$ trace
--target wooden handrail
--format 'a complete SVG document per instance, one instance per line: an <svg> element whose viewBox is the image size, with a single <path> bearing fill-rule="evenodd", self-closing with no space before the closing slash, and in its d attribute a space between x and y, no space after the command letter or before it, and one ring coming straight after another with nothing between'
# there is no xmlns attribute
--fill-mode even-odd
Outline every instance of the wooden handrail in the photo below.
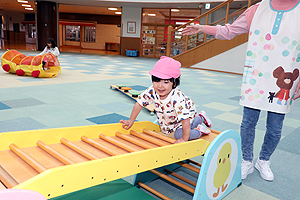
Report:
<svg viewBox="0 0 300 200"><path fill-rule="evenodd" d="M185 46L178 45L178 42L179 41L174 42L177 43L176 45L172 45L172 36L181 29L186 27L186 26L199 20L205 17L206 17L206 21L205 24L208 25L214 25L224 21L225 25L228 21L228 20L235 16L239 15L243 12L249 7L250 7L252 3L258 2L260 0L248 0L248 5L244 6L240 9L239 10L234 12L234 13L229 14L230 3L234 1L232 0L227 0L208 11L202 14L190 21L183 25L179 26L172 30L168 29L167 44L167 50L166 55L170 57L171 55L172 47L175 47L182 50L182 53L187 51L195 45L198 46L200 42L200 44L208 42L207 39L207 34L203 34L203 37L196 37L195 41L192 42L192 44L188 44L190 43L187 36L184 41L183 37L179 42ZM226 14L225 17L219 20L212 23L208 24L209 16L212 13L225 6L227 6L226 10Z"/></svg>
<svg viewBox="0 0 300 200"><path fill-rule="evenodd" d="M183 28L188 25L208 15L217 10L221 8L229 2L231 2L234 0L230 0L226 1L222 3L208 11L204 13L190 21L185 24L182 25L173 30L172 32L178 31L179 29Z"/></svg>

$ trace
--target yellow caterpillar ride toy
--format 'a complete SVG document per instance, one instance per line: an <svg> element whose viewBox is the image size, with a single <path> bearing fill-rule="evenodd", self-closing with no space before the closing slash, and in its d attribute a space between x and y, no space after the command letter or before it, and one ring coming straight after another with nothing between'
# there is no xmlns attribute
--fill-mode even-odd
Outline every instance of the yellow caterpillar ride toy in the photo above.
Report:
<svg viewBox="0 0 300 200"><path fill-rule="evenodd" d="M58 60L54 54L48 53L43 55L31 56L27 56L15 50L9 50L5 52L1 58L1 65L4 71L11 73L15 73L19 76L24 76L24 75L42 78L51 78L57 76L57 75L61 70L60 64Z"/></svg>

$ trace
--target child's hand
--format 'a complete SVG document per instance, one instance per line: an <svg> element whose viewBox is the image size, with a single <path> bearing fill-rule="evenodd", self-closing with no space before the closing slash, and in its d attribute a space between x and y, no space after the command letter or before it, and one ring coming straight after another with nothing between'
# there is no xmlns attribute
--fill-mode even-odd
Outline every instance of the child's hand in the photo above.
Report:
<svg viewBox="0 0 300 200"><path fill-rule="evenodd" d="M185 142L187 142L182 138L178 139L177 139L174 144Z"/></svg>
<svg viewBox="0 0 300 200"><path fill-rule="evenodd" d="M122 127L127 130L133 125L133 121L129 120L121 120L118 122L123 124Z"/></svg>

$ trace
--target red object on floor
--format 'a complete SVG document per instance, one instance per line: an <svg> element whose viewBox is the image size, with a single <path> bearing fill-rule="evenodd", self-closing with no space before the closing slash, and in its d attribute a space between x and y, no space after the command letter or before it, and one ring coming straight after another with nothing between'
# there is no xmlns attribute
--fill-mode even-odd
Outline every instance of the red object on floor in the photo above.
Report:
<svg viewBox="0 0 300 200"><path fill-rule="evenodd" d="M10 68L9 64L5 64L2 66L3 70L6 70L4 71L9 72Z"/></svg>
<svg viewBox="0 0 300 200"><path fill-rule="evenodd" d="M32 72L31 75L36 78L39 76L40 72L39 70L36 70Z"/></svg>
<svg viewBox="0 0 300 200"><path fill-rule="evenodd" d="M16 74L19 76L24 76L25 72L21 69L17 69L19 70L16 70Z"/></svg>

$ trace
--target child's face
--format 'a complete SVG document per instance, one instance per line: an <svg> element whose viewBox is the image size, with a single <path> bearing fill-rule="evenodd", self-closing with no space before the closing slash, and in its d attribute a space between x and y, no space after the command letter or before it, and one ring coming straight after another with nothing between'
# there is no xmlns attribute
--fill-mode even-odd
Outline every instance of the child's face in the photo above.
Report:
<svg viewBox="0 0 300 200"><path fill-rule="evenodd" d="M51 49L52 45L51 43L47 43L47 44Z"/></svg>
<svg viewBox="0 0 300 200"><path fill-rule="evenodd" d="M153 81L153 85L154 89L158 95L159 95L161 100L165 99L169 94L172 90L173 83L169 80L161 80L157 82Z"/></svg>

